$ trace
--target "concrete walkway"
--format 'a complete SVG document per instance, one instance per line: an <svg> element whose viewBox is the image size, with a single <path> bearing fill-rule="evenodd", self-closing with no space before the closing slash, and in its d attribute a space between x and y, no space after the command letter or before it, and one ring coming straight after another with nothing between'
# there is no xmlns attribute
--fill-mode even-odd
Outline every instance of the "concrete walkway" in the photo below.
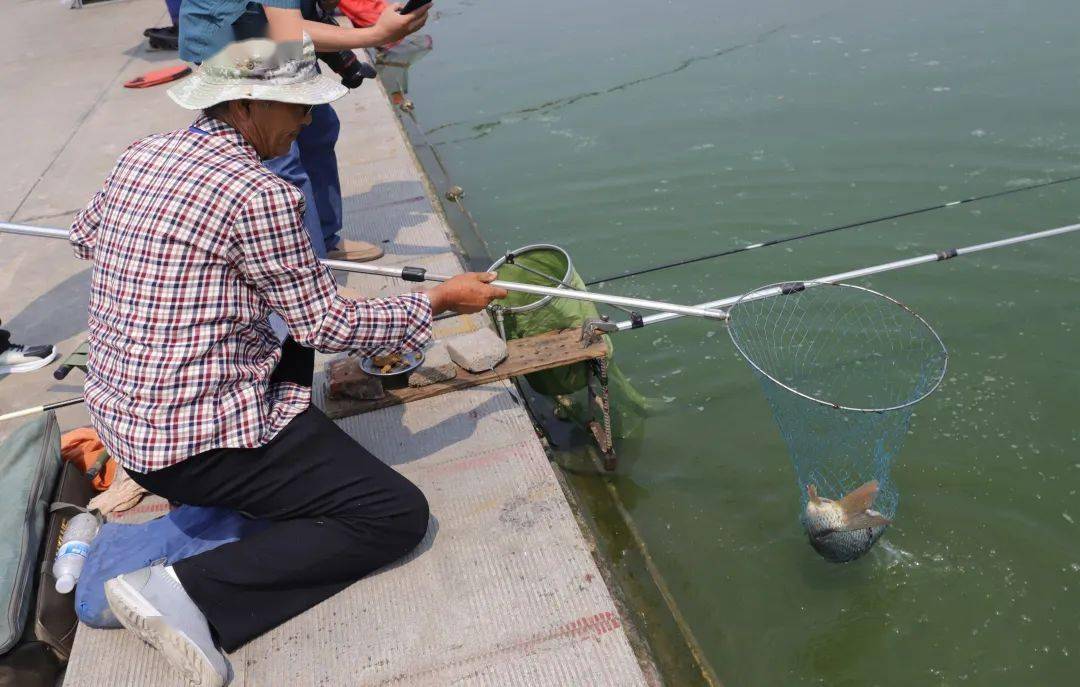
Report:
<svg viewBox="0 0 1080 687"><path fill-rule="evenodd" d="M619 614L524 410L516 404L505 382L343 420L340 426L420 486L430 501L434 521L422 546L404 562L376 574L230 655L237 685L631 685L659 683L651 665L639 665ZM10 1L0 6L0 34L8 51L0 59L1 121L7 142L0 196L0 217L17 222L63 227L98 187L123 147L143 134L187 125L191 116L172 105L161 88L127 91L120 83L147 70L175 62L175 53L146 53L142 46L141 29L166 22L162 0L117 0L77 10L63 10L55 0ZM446 273L462 270L450 233L433 207L418 168L381 87L367 83L336 106L344 128L339 145L347 236L382 243L389 262L416 264ZM21 343L56 342L66 352L83 338L89 266L73 259L67 244L5 235L0 238L0 315ZM81 627L65 684L73 687L183 685L159 656L124 631L96 631ZM64 383L55 383L47 371L0 379L0 411L80 394L81 376L77 371ZM403 283L350 275L349 285L371 296L407 291ZM61 414L64 428L86 423L85 411L78 406ZM442 329L477 325L452 321Z"/></svg>

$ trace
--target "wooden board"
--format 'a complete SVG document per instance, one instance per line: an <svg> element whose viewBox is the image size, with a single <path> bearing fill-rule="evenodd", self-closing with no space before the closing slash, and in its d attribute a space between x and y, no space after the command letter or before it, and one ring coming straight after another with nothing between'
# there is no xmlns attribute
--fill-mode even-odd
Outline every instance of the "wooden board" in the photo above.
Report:
<svg viewBox="0 0 1080 687"><path fill-rule="evenodd" d="M569 329L515 340L508 342L508 357L491 371L474 373L458 368L457 375L454 379L422 387L388 388L384 397L377 400L360 400L345 398L326 398L324 411L330 418L337 419L392 406L437 396L454 391L543 370L561 367L588 360L605 357L609 353L603 340L585 348L579 339L581 330Z"/></svg>

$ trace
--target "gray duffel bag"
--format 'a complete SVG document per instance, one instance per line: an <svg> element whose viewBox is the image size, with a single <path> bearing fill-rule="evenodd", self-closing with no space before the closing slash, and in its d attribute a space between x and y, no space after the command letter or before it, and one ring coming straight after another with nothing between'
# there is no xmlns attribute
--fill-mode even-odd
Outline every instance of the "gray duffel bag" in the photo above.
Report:
<svg viewBox="0 0 1080 687"><path fill-rule="evenodd" d="M50 411L22 425L0 444L0 559L0 657L11 649L23 638L25 625L32 606L44 534L48 519L48 509L61 467L60 433L55 414Z"/></svg>

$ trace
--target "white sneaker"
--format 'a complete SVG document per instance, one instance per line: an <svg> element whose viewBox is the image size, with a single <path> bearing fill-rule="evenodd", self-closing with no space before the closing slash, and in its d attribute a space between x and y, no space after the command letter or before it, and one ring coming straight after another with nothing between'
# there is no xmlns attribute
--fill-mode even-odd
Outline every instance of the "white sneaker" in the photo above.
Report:
<svg viewBox="0 0 1080 687"><path fill-rule="evenodd" d="M174 575L159 564L130 573L123 574L105 582L105 592L109 605L121 624L155 649L195 687L221 687L229 682L229 667L227 661L215 644L205 617L190 598Z"/></svg>
<svg viewBox="0 0 1080 687"><path fill-rule="evenodd" d="M26 346L18 344L11 344L0 353L0 374L21 373L32 371L44 367L57 358L57 352L54 346L50 345L32 346Z"/></svg>

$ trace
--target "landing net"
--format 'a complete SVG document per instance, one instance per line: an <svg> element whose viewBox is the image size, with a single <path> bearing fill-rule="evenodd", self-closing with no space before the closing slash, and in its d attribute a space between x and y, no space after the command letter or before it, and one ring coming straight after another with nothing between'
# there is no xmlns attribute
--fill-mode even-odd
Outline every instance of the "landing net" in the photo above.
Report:
<svg viewBox="0 0 1080 687"><path fill-rule="evenodd" d="M873 508L891 519L896 513L899 495L890 474L890 462L902 447L914 405L934 391L944 377L948 355L938 335L923 318L899 302L883 294L855 285L812 282L801 284L770 285L744 295L730 310L729 333L735 346L756 372L793 461L803 510L807 500L807 485L814 485L821 496L838 499L866 482L877 479L880 489ZM779 287L787 294L761 298L762 293Z"/></svg>

